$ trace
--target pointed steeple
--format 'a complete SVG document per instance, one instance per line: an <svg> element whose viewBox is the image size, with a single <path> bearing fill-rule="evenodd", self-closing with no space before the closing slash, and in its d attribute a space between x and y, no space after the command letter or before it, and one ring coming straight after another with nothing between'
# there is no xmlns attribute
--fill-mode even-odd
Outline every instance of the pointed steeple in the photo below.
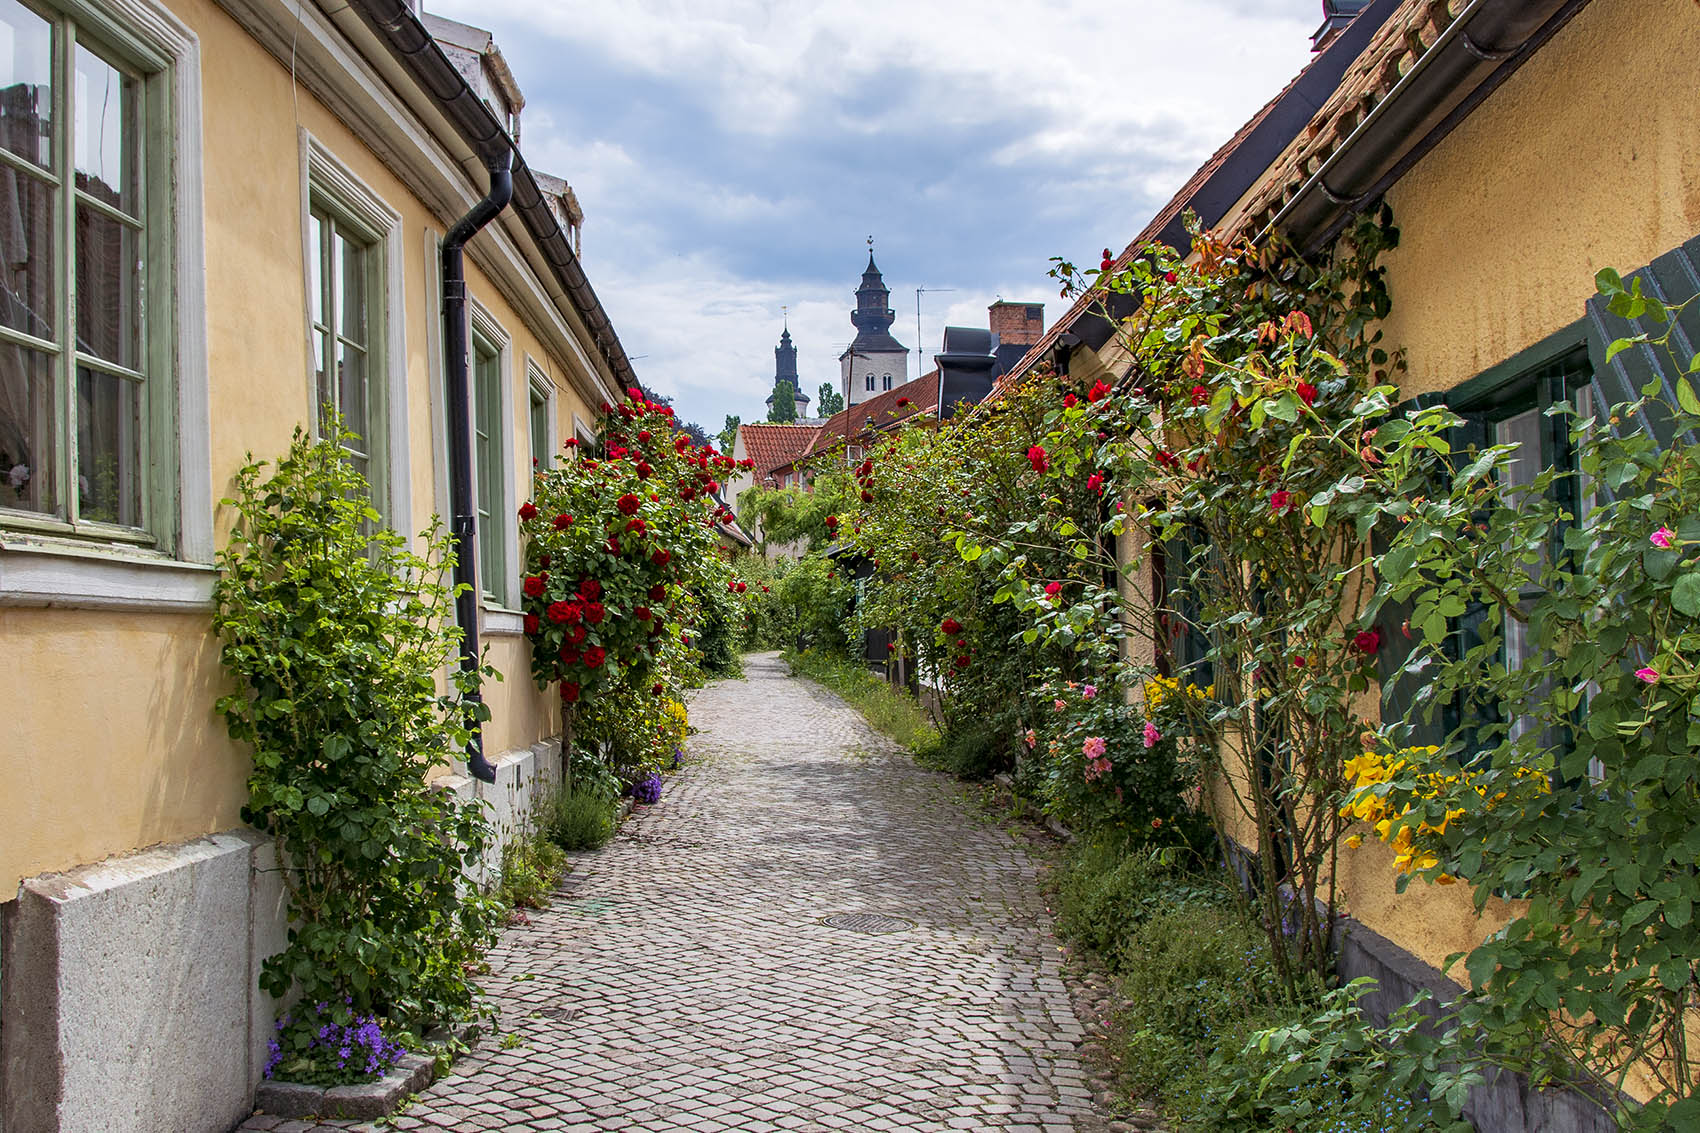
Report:
<svg viewBox="0 0 1700 1133"><path fill-rule="evenodd" d="M797 417L807 417L810 398L801 389L797 366L797 350L789 333L787 320L782 331L781 339L775 349L776 364L773 383L774 389L765 400L770 409L774 404L774 394L781 383L789 383L792 387Z"/></svg>
<svg viewBox="0 0 1700 1133"><path fill-rule="evenodd" d="M852 349L862 352L907 351L889 333L895 319L895 312L889 306L890 293L876 264L870 247L869 260L856 293L857 304L850 318L858 333Z"/></svg>

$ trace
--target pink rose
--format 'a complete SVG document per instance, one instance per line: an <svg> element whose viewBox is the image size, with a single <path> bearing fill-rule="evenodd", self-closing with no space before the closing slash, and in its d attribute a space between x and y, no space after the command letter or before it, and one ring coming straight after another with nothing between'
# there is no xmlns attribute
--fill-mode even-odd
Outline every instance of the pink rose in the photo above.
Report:
<svg viewBox="0 0 1700 1133"><path fill-rule="evenodd" d="M1663 549L1670 549L1676 533L1667 527L1661 526L1650 537L1650 542L1656 547Z"/></svg>
<svg viewBox="0 0 1700 1133"><path fill-rule="evenodd" d="M1060 712L1064 710L1066 706L1064 701L1061 699L1054 699L1054 711Z"/></svg>
<svg viewBox="0 0 1700 1133"><path fill-rule="evenodd" d="M1082 691L1083 698L1089 700L1094 698L1098 692L1094 685L1088 684L1083 686Z"/></svg>
<svg viewBox="0 0 1700 1133"><path fill-rule="evenodd" d="M1143 741L1146 749L1152 749L1163 737L1154 722L1148 720L1143 727Z"/></svg>
<svg viewBox="0 0 1700 1133"><path fill-rule="evenodd" d="M1659 679L1660 675L1657 671L1649 667L1643 667L1635 672L1636 677L1648 684L1656 683Z"/></svg>
<svg viewBox="0 0 1700 1133"><path fill-rule="evenodd" d="M1104 757L1107 749L1107 744L1104 738L1099 736L1092 736L1085 739L1082 750L1089 759L1099 759Z"/></svg>

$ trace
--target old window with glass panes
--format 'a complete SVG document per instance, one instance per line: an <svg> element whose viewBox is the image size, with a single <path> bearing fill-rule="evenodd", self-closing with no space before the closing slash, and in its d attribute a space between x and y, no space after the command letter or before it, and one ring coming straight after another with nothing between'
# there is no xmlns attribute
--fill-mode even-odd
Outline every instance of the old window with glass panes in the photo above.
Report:
<svg viewBox="0 0 1700 1133"><path fill-rule="evenodd" d="M65 11L0 0L0 522L47 533L142 543L161 541L171 531L176 482L175 435L172 414L169 168L168 63L143 44L124 41L104 24L99 35Z"/></svg>
<svg viewBox="0 0 1700 1133"><path fill-rule="evenodd" d="M336 414L350 436L344 443L351 462L371 486L373 502L381 514L387 514L385 424L381 320L383 316L383 256L378 235L337 207L331 199L315 191L310 201L308 216L308 297L314 372L314 390L322 425Z"/></svg>

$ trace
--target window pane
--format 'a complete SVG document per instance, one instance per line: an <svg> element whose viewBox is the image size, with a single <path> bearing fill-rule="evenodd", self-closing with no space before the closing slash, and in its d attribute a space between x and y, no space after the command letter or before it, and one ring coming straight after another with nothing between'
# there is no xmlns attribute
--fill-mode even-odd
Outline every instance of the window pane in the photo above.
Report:
<svg viewBox="0 0 1700 1133"><path fill-rule="evenodd" d="M326 235L326 222L317 214L309 214L308 295L310 321L321 326L327 325L325 315L323 259Z"/></svg>
<svg viewBox="0 0 1700 1133"><path fill-rule="evenodd" d="M0 168L0 275L5 285L0 297L0 324L49 341L55 337L53 187L44 181L9 168Z"/></svg>
<svg viewBox="0 0 1700 1133"><path fill-rule="evenodd" d="M547 469L552 466L552 455L549 442L549 431L548 400L532 390L530 400L530 424L532 455L535 467L540 470Z"/></svg>
<svg viewBox="0 0 1700 1133"><path fill-rule="evenodd" d="M362 439L357 443L362 451L371 451L369 440L372 434L367 391L368 360L365 352L342 342L337 342L337 364L338 404L346 428Z"/></svg>
<svg viewBox="0 0 1700 1133"><path fill-rule="evenodd" d="M76 242L76 318L78 349L129 369L142 370L140 344L141 306L141 268L139 231L86 206L77 207Z"/></svg>
<svg viewBox="0 0 1700 1133"><path fill-rule="evenodd" d="M368 346L367 321L366 249L350 240L338 231L335 235L334 266L339 296L338 323L335 329L337 334L360 346Z"/></svg>
<svg viewBox="0 0 1700 1133"><path fill-rule="evenodd" d="M0 507L43 513L58 513L53 483L55 420L51 358L46 354L20 347L0 345Z"/></svg>
<svg viewBox="0 0 1700 1133"><path fill-rule="evenodd" d="M76 187L131 216L140 216L139 139L140 82L123 73L80 43L76 47L73 115Z"/></svg>
<svg viewBox="0 0 1700 1133"><path fill-rule="evenodd" d="M140 383L78 366L77 447L79 516L83 519L133 526L141 526L141 477L142 401Z"/></svg>
<svg viewBox="0 0 1700 1133"><path fill-rule="evenodd" d="M1542 468L1541 428L1543 420L1540 409L1530 409L1497 423L1495 444L1517 444L1518 450L1515 460L1509 466L1504 486L1511 495L1530 484Z"/></svg>
<svg viewBox="0 0 1700 1133"><path fill-rule="evenodd" d="M502 547L503 534L494 518L501 513L502 490L499 436L500 374L499 355L489 352L480 341L474 345L473 398L473 456L477 482L478 542L480 588L484 592L498 597L506 593Z"/></svg>
<svg viewBox="0 0 1700 1133"><path fill-rule="evenodd" d="M0 0L0 146L44 167L51 167L52 61L50 23L13 0Z"/></svg>

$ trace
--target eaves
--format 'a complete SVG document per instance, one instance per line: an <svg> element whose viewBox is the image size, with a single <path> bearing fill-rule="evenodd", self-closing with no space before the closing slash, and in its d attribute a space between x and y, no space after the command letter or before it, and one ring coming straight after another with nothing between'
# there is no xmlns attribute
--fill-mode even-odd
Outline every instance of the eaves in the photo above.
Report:
<svg viewBox="0 0 1700 1133"><path fill-rule="evenodd" d="M216 0L219 5L383 162L436 217L460 217L484 194L485 159L444 114L437 99L421 88L348 5L337 4L327 12L315 3L284 0ZM588 406L619 400L620 390L634 381L623 350L597 303L593 313L605 326L596 328L579 300L518 215L505 213L468 247L468 254L545 343L563 358L572 388Z"/></svg>

